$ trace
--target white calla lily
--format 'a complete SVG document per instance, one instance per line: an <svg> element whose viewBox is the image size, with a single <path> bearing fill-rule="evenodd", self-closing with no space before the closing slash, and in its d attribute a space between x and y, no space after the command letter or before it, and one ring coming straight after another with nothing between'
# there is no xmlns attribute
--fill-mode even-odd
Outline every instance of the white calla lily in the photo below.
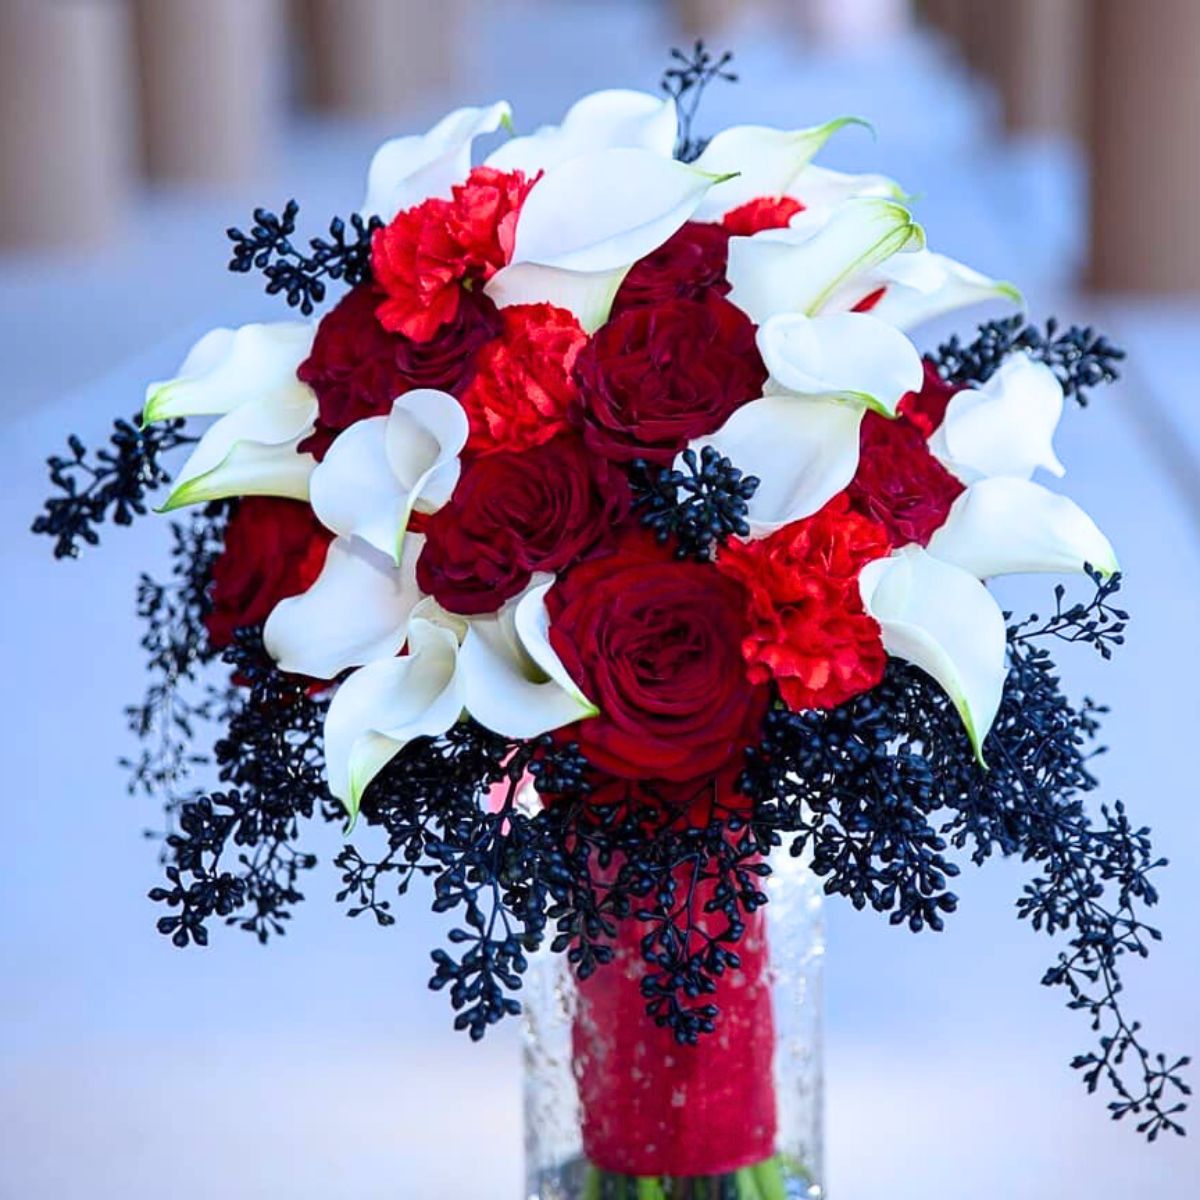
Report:
<svg viewBox="0 0 1200 1200"><path fill-rule="evenodd" d="M970 572L939 559L916 546L907 546L890 556L866 564L860 575L860 589L865 609L880 625L884 647L889 654L913 664L937 680L958 708L977 758L983 764L982 745L998 710L1006 674L1006 633L1003 613L985 586Z"/></svg>
<svg viewBox="0 0 1200 1200"><path fill-rule="evenodd" d="M491 616L472 618L460 652L459 668L462 677L465 707L475 719L488 728L510 737L529 738L597 714L599 710L588 700L569 676L548 640L548 617L543 599L554 581L541 578Z"/></svg>
<svg viewBox="0 0 1200 1200"><path fill-rule="evenodd" d="M759 478L759 486L749 501L748 521L752 537L762 537L794 521L812 515L849 484L855 475L859 459L859 429L866 408L826 398L773 395L749 402L734 412L720 430L688 444L698 455L705 446L712 446L719 454L730 459L744 474ZM681 458L676 459L675 468L682 468Z"/></svg>
<svg viewBox="0 0 1200 1200"><path fill-rule="evenodd" d="M1073 501L1029 480L1005 476L973 482L955 501L943 526L936 531L926 547L931 555L963 568L982 579L1019 572L1082 572L1086 563L1108 577L1119 569L1114 548L1092 519Z"/></svg>
<svg viewBox="0 0 1200 1200"><path fill-rule="evenodd" d="M168 512L185 506L240 495L267 495L303 500L308 499L309 480L316 462L310 454L299 452L299 443L311 432L317 409L316 397L305 385L246 403L221 418L207 430L180 471L169 496L158 512Z"/></svg>
<svg viewBox="0 0 1200 1200"><path fill-rule="evenodd" d="M646 149L666 158L672 157L678 129L676 106L673 98L628 89L606 89L584 96L567 111L560 125L543 126L532 134L512 138L488 157L486 165L505 171L520 170L529 175L554 168L581 154L606 148L631 147Z"/></svg>
<svg viewBox="0 0 1200 1200"><path fill-rule="evenodd" d="M142 419L144 424L188 416L227 414L244 404L288 393L312 395L296 377L296 370L310 354L316 325L306 322L251 323L236 329L216 328L204 336L190 349L176 377L148 385Z"/></svg>
<svg viewBox="0 0 1200 1200"><path fill-rule="evenodd" d="M279 602L268 617L263 633L265 648L282 670L319 679L332 679L346 669L398 654L407 639L409 619L421 597L414 570L425 539L415 532L407 536L400 565L358 538L336 538L330 545L322 572L306 592Z"/></svg>
<svg viewBox="0 0 1200 1200"><path fill-rule="evenodd" d="M883 291L870 310L871 314L905 330L957 310L994 300L1005 300L1023 308L1022 294L1011 284L993 279L955 260L927 250L892 257L841 290L829 307L849 309L873 293Z"/></svg>
<svg viewBox="0 0 1200 1200"><path fill-rule="evenodd" d="M892 255L924 246L924 232L905 207L893 201L876 197L850 199L828 215L801 213L790 228L730 239L727 275L732 287L728 298L760 326L774 315L789 312L817 315L840 289Z"/></svg>
<svg viewBox="0 0 1200 1200"><path fill-rule="evenodd" d="M948 469L965 482L987 477L1005 476L1028 479L1039 466L1060 477L1066 472L1053 450L1053 438L1063 410L1063 389L1050 368L1022 353L1012 355L991 378L977 388L957 392L948 403L944 420L930 440L930 449Z"/></svg>
<svg viewBox="0 0 1200 1200"><path fill-rule="evenodd" d="M895 415L899 401L906 393L919 390L925 377L922 359L914 344L898 329L868 314L839 313L809 317L796 312L774 316L757 331L758 347L772 379L788 391L799 395L832 397L862 403L890 417Z"/></svg>
<svg viewBox="0 0 1200 1200"><path fill-rule="evenodd" d="M466 107L451 112L425 134L399 137L386 142L376 151L369 168L367 190L361 213L367 217L378 216L388 223L398 212L431 197L449 198L452 186L466 178L471 168L471 147L475 138L494 131L511 120L511 108L505 101L485 107Z"/></svg>
<svg viewBox="0 0 1200 1200"><path fill-rule="evenodd" d="M518 217L512 261L489 281L485 290L499 304L546 302L571 309L589 332L602 323L622 278L633 263L663 243L691 217L703 196L717 179L688 165L640 148L614 148L576 156L547 174L532 187Z"/></svg>
<svg viewBox="0 0 1200 1200"><path fill-rule="evenodd" d="M716 220L735 208L758 198L790 195L797 179L833 134L848 125L870 125L858 117L841 117L814 127L790 131L755 125L733 126L714 135L695 163L698 168L716 175L733 175L727 186L709 193L703 200L696 214L698 220Z"/></svg>
<svg viewBox="0 0 1200 1200"><path fill-rule="evenodd" d="M806 210L828 211L850 199L872 197L905 201L905 190L893 179L879 174L848 174L810 163L795 177L786 194L802 203Z"/></svg>
<svg viewBox="0 0 1200 1200"><path fill-rule="evenodd" d="M459 454L468 436L468 420L456 397L433 389L416 389L396 398L389 416L368 418L354 423L339 435L312 474L310 492L314 512L325 526L343 537L358 536L399 563L409 517L414 509L425 512L437 511L451 496L460 472Z"/></svg>
<svg viewBox="0 0 1200 1200"><path fill-rule="evenodd" d="M351 823L355 820L367 785L414 738L441 735L460 718L463 707L461 683L457 670L459 647L454 632L431 622L414 618L409 625L407 655L376 660L354 672L334 693L327 712L324 731L326 769L331 793L345 804Z"/></svg>

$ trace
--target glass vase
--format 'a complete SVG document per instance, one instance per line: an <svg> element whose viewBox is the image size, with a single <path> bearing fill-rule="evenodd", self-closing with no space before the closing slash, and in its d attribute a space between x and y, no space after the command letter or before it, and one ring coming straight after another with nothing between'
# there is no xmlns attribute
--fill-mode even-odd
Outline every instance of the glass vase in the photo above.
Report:
<svg viewBox="0 0 1200 1200"><path fill-rule="evenodd" d="M822 1089L820 989L823 942L820 886L801 861L782 852L773 857L767 882L768 904L747 919L745 934L736 947L743 966L721 978L712 1000L721 1010L716 1029L693 1045L682 1045L645 1015L639 982L646 969L638 949L642 930L632 917L618 930L615 959L582 984L574 978L564 955L542 950L529 965L524 992L526 1198L530 1200L813 1200L822 1196Z"/></svg>

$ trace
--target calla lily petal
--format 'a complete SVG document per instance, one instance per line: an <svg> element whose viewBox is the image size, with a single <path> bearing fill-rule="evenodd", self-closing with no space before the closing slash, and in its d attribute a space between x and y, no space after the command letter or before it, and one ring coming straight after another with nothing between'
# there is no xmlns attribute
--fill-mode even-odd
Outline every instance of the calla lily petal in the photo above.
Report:
<svg viewBox="0 0 1200 1200"><path fill-rule="evenodd" d="M448 394L430 389L420 389L397 397L389 416L363 419L341 432L313 473L311 492L313 510L325 526L341 536L357 536L399 562L405 529L414 506L421 502L425 511L434 511L450 497L459 475L458 455L466 441L469 424L458 400Z"/></svg>
<svg viewBox="0 0 1200 1200"><path fill-rule="evenodd" d="M862 197L875 197L903 201L905 197L904 189L895 181L888 177L876 174L849 174L836 171L810 163L795 177L786 194L801 202L807 210L830 210L850 199Z"/></svg>
<svg viewBox="0 0 1200 1200"><path fill-rule="evenodd" d="M868 123L857 117L841 117L811 128L789 131L754 125L735 126L717 133L709 142L695 164L697 168L718 175L735 175L726 186L708 193L695 214L699 220L716 220L736 207L761 197L777 197L790 194L797 178L834 133L847 125Z"/></svg>
<svg viewBox="0 0 1200 1200"><path fill-rule="evenodd" d="M471 147L475 137L492 132L511 119L511 108L505 101L485 107L466 107L451 112L425 134L400 137L386 141L376 152L369 167L367 191L362 210L364 216L379 216L387 223L400 211L431 197L449 198L452 186L466 178L471 167Z"/></svg>
<svg viewBox="0 0 1200 1200"><path fill-rule="evenodd" d="M220 328L210 331L191 348L175 378L149 384L142 419L144 424L186 416L226 414L247 403L289 392L311 396L307 387L296 378L296 370L310 354L316 326L310 322L283 322L263 324L249 324L236 329Z"/></svg>
<svg viewBox="0 0 1200 1200"><path fill-rule="evenodd" d="M1021 352L1010 357L989 380L977 388L960 391L951 398L943 422L930 441L930 449L952 472L967 483L983 477L1005 476L1028 479L1039 466L1060 477L1066 472L1055 454L1052 442L1063 408L1063 390L1051 369Z"/></svg>
<svg viewBox="0 0 1200 1200"><path fill-rule="evenodd" d="M925 250L889 259L842 291L829 307L851 308L872 293L883 288L883 293L870 310L873 315L906 330L951 312L999 298L1023 308L1022 294L1011 284L993 279L948 257Z"/></svg>
<svg viewBox="0 0 1200 1200"><path fill-rule="evenodd" d="M545 639L544 596L551 584L530 587L522 596L509 601L495 615L472 619L460 652L459 666L466 710L480 723L498 733L511 737L530 738L596 714L598 710L582 696ZM523 634L536 640L539 657L551 656L554 674L544 671L532 654ZM525 616L517 618L523 607Z"/></svg>
<svg viewBox="0 0 1200 1200"><path fill-rule="evenodd" d="M1114 549L1092 519L1073 501L1025 478L1001 478L983 479L970 485L955 501L943 526L935 532L927 547L930 554L965 569L981 579L1020 572L1083 572L1086 563L1108 577L1119 569Z"/></svg>
<svg viewBox="0 0 1200 1200"><path fill-rule="evenodd" d="M1006 676L1006 631L1003 613L985 586L972 573L934 557L917 546L908 546L888 557L868 563L860 574L860 589L865 609L879 623L886 652L921 668L941 685L957 707L976 755L983 764L982 746L999 706Z"/></svg>
<svg viewBox="0 0 1200 1200"><path fill-rule="evenodd" d="M591 334L606 322L621 284L632 263L606 272L579 272L527 263L506 266L490 280L485 289L498 308L529 304L548 303L571 312L585 332Z"/></svg>
<svg viewBox="0 0 1200 1200"><path fill-rule="evenodd" d="M407 537L400 566L360 539L338 538L331 543L321 574L306 592L282 601L272 610L264 628L264 645L282 670L319 679L333 679L345 669L396 655L406 641L410 616L421 597L414 571L425 539L415 532Z"/></svg>
<svg viewBox="0 0 1200 1200"><path fill-rule="evenodd" d="M894 201L872 197L849 200L824 218L805 213L788 229L767 231L748 238L730 238L727 277L733 286L728 298L760 326L777 313L799 312L814 316L848 282L900 251L923 246L925 235L906 208Z"/></svg>
<svg viewBox="0 0 1200 1200"><path fill-rule="evenodd" d="M317 407L315 396L306 385L274 392L262 400L245 403L219 419L205 432L177 477L176 484L160 511L166 512L188 505L238 495L265 495L307 500L309 481L315 461L311 455L298 451L298 445L311 430Z"/></svg>
<svg viewBox="0 0 1200 1200"><path fill-rule="evenodd" d="M577 156L545 176L531 189L518 218L512 263L495 274L484 289L500 307L518 303L548 302L574 312L586 329L593 330L604 321L622 278L631 265L667 240L692 214L706 191L717 180L695 168L644 149L615 148Z"/></svg>
<svg viewBox="0 0 1200 1200"><path fill-rule="evenodd" d="M852 481L859 459L859 429L866 408L833 400L779 395L752 401L734 412L719 431L689 443L697 453L709 444L747 475L757 476L761 482L749 502L748 520L753 537L762 537L785 525L815 513Z"/></svg>
<svg viewBox="0 0 1200 1200"><path fill-rule="evenodd" d="M888 416L894 416L899 402L906 393L920 390L925 373L921 357L913 343L898 329L868 314L842 313L808 317L796 312L774 316L757 331L758 347L773 380L792 393L809 396L824 396L862 403Z"/></svg>
<svg viewBox="0 0 1200 1200"><path fill-rule="evenodd" d="M617 147L640 147L667 158L672 155L677 135L678 123L675 103L672 98L626 89L607 89L584 96L570 108L559 126L544 126L531 135L512 138L489 156L486 165L505 171L520 169L528 175L553 168L585 152Z"/></svg>
<svg viewBox="0 0 1200 1200"><path fill-rule="evenodd" d="M451 631L425 621L412 620L409 632L409 652L402 657L377 660L353 673L334 693L324 724L326 767L331 793L344 803L353 824L368 784L414 738L439 735L449 729L461 716L462 705L457 672L458 642Z"/></svg>

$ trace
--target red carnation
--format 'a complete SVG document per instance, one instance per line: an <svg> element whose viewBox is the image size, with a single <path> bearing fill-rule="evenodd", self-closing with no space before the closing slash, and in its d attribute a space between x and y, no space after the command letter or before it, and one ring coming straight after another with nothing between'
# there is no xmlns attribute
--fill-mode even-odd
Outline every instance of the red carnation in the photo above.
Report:
<svg viewBox="0 0 1200 1200"><path fill-rule="evenodd" d="M902 419L891 420L869 411L864 417L860 433L860 457L857 472L847 491L853 508L881 524L895 547L914 542L924 545L944 522L954 501L964 490L963 485L932 455L918 425Z"/></svg>
<svg viewBox="0 0 1200 1200"><path fill-rule="evenodd" d="M730 541L721 551L716 564L723 574L740 582L749 594L750 631L741 644L750 679L758 684L774 679L785 702L794 710L833 707L880 682L886 658L877 624L864 610L858 588L858 574L865 563L889 553L890 545L884 527L853 511L843 492L812 516L788 525L760 541Z"/></svg>
<svg viewBox="0 0 1200 1200"><path fill-rule="evenodd" d="M630 501L627 479L616 467L588 453L576 434L570 433L520 452L500 451L468 462L450 502L422 523L427 541L416 566L419 586L450 611L467 615L491 612L526 586L535 571L559 571L600 543L627 514Z"/></svg>
<svg viewBox="0 0 1200 1200"><path fill-rule="evenodd" d="M793 216L806 208L800 201L788 196L771 197L765 196L749 201L726 213L722 220L722 225L731 235L750 236L766 230L786 227Z"/></svg>
<svg viewBox="0 0 1200 1200"><path fill-rule="evenodd" d="M308 504L286 499L251 497L240 500L226 530L223 548L213 567L209 611L204 620L212 646L219 649L231 643L235 629L262 624L280 601L307 590L321 572L332 535L319 524Z"/></svg>
<svg viewBox="0 0 1200 1200"><path fill-rule="evenodd" d="M372 244L372 266L375 279L386 295L376 312L385 329L402 333L418 342L425 342L456 315L466 280L476 285L490 278L510 258L519 208L533 183L518 171L505 173L481 166L472 171L465 182L453 187L451 200L434 198L397 214L389 224L375 234Z"/></svg>
<svg viewBox="0 0 1200 1200"><path fill-rule="evenodd" d="M470 421L469 451L484 454L502 450L515 451L538 445L559 435L567 426L567 412L577 392L572 374L577 356L588 338L571 312L546 304L512 306L502 311L502 335L485 346L477 359L475 379L461 399Z"/></svg>
<svg viewBox="0 0 1200 1200"><path fill-rule="evenodd" d="M766 703L766 690L750 683L739 649L748 629L746 620L747 594L739 584L699 562L679 562L641 530L630 529L610 554L593 557L569 570L547 594L551 643L572 678L601 711L598 716L580 722L568 732L589 762L601 770L624 778L686 780L712 775L735 761L755 734Z"/></svg>
<svg viewBox="0 0 1200 1200"><path fill-rule="evenodd" d="M767 375L756 346L754 326L739 309L711 292L703 301L675 300L656 305L628 309L599 330L579 355L575 368L580 393L577 409L589 449L618 461L642 458L665 465L690 439L716 431L736 408L760 396Z"/></svg>
<svg viewBox="0 0 1200 1200"><path fill-rule="evenodd" d="M943 380L932 362L925 360L923 385L918 392L908 393L899 401L898 412L917 427L926 438L930 438L943 421L949 401L959 388Z"/></svg>
<svg viewBox="0 0 1200 1200"><path fill-rule="evenodd" d="M312 387L318 399L317 432L301 447L322 457L335 434L364 418L388 413L396 397L415 388L429 387L460 394L473 376L477 351L500 330L500 316L489 298L479 292L464 292L455 317L430 340L422 343L384 329L374 315L383 293L367 283L353 289L320 321L309 358L298 368L297 377Z"/></svg>
<svg viewBox="0 0 1200 1200"><path fill-rule="evenodd" d="M711 291L723 296L729 292L731 286L725 278L728 250L729 232L719 224L688 222L660 246L633 266L623 281L613 304L614 314L636 306L659 303L673 299L701 299Z"/></svg>

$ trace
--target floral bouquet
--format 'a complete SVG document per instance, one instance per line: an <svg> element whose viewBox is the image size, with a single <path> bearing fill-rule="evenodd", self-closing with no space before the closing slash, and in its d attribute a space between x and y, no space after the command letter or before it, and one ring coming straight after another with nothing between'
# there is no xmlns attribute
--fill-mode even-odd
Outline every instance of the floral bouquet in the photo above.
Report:
<svg viewBox="0 0 1200 1200"><path fill-rule="evenodd" d="M299 248L294 204L231 233L234 271L257 272L305 319L214 330L196 344L173 379L150 385L140 420L117 423L111 450L50 459L56 493L34 525L70 556L107 516L125 524L168 479L163 456L188 446L160 511L192 510L174 529L174 577L139 585L152 685L131 721L146 743L132 780L167 801L161 930L178 945L205 944L213 917L266 938L282 931L313 857L295 844L302 818L370 829L381 847L373 857L348 840L337 859L350 912L394 924L390 893L428 876L436 910L459 915L432 972L472 1039L519 1008L522 973L538 947L565 955L579 988L574 1043L583 1151L574 1195L767 1197L807 1194L803 1165L778 1153L766 881L781 855L801 857L826 891L916 931L943 928L960 857L1020 856L1033 869L1017 915L1066 942L1043 978L1090 1019L1099 1043L1072 1063L1148 1136L1181 1131L1182 1063L1149 1056L1118 1004L1120 963L1155 937L1137 908L1155 903L1150 842L1121 806L1085 809L1099 708L1065 698L1048 647L1079 642L1108 657L1124 629L1114 548L1077 504L1032 477L1064 474L1051 442L1066 402L1115 377L1120 352L1090 330L1039 329L1012 315L922 354L909 334L925 321L989 299L1020 304L1015 290L930 250L894 182L820 168L812 159L848 119L796 131L740 125L700 141L693 131L699 95L728 65L700 49L668 70L662 96L609 90L579 100L559 125L516 137L507 104L455 110L425 134L387 141L371 162L363 211ZM1070 604L1059 586L1052 617L1011 622L984 582L1010 572L1079 573L1091 591ZM206 787L192 737L207 721L218 726ZM472 167L473 142L487 136L492 152Z"/></svg>

